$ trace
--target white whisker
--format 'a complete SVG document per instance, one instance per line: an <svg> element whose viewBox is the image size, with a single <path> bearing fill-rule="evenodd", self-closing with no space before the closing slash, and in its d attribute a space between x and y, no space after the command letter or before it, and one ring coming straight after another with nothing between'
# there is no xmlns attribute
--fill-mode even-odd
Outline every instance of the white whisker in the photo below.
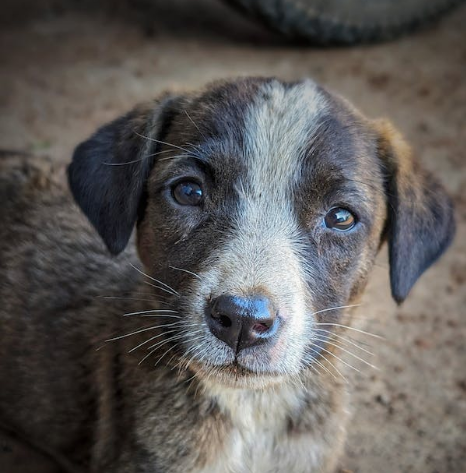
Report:
<svg viewBox="0 0 466 473"><path fill-rule="evenodd" d="M106 299L126 300L139 301L144 302L148 302L164 304L169 304L165 301L154 299L144 299L131 297L113 296L97 296Z"/></svg>
<svg viewBox="0 0 466 473"><path fill-rule="evenodd" d="M334 326L346 329L355 331L378 339L385 340L385 337L367 332L363 330L352 327L346 325L335 323L315 323L315 325L322 326Z"/></svg>
<svg viewBox="0 0 466 473"><path fill-rule="evenodd" d="M193 154L189 150L177 145L163 141L150 137L141 134L134 130L134 133L138 136L149 141L168 146L183 151L189 155Z"/></svg>
<svg viewBox="0 0 466 473"><path fill-rule="evenodd" d="M311 363L315 363L327 372L335 379L337 379L336 378L335 374L330 371L326 366L314 357L311 357ZM310 351L311 350L318 355L319 353L318 351L313 349L314 348L309 347ZM334 368L337 372L338 373L344 378L342 374L338 372L338 371L334 366ZM331 362L328 359L327 361L333 366Z"/></svg>
<svg viewBox="0 0 466 473"><path fill-rule="evenodd" d="M180 322L175 322L171 324L154 325L149 327L147 327L143 328L124 335L112 338L105 340L107 342L114 341L134 335L145 332L146 331L153 330L158 328L174 326L180 324Z"/></svg>
<svg viewBox="0 0 466 473"><path fill-rule="evenodd" d="M330 311L343 309L357 307L361 306L361 304L355 304L353 305L347 305L329 308L323 309L312 313L312 315L316 315L322 313Z"/></svg>
<svg viewBox="0 0 466 473"><path fill-rule="evenodd" d="M324 329L316 329L316 331L325 333L332 337L335 337L342 340L347 343L352 345L368 354L372 356L376 356L371 352L370 351L362 347L358 344L347 338Z"/></svg>
<svg viewBox="0 0 466 473"><path fill-rule="evenodd" d="M341 346L340 344L333 343L325 339L315 338L314 336L313 340L323 342L329 345L334 346L344 352L352 356L356 359L360 361L373 369L380 370L375 366L346 349Z"/></svg>
<svg viewBox="0 0 466 473"><path fill-rule="evenodd" d="M347 383L349 383L348 382L346 378L330 360L326 359L326 360L332 367L339 376ZM324 370L330 374L336 379L336 376L324 365L314 357L312 357L310 362L317 362ZM309 349L318 355L320 355L320 352L316 350L311 347L308 347ZM316 345L311 342L312 345L316 346Z"/></svg>
<svg viewBox="0 0 466 473"><path fill-rule="evenodd" d="M187 330L179 332L178 333L177 335L184 336L190 335L194 335L203 331L199 330L195 331L188 330L190 331ZM168 338L168 339L158 342L157 343L153 345L148 347L147 350L150 350L154 348L159 346L159 345L163 344L162 342L171 340L171 338ZM192 337L188 337L189 339Z"/></svg>
<svg viewBox="0 0 466 473"><path fill-rule="evenodd" d="M164 313L162 314L169 313L179 313L178 311L166 309L150 309L152 310L148 310L133 312L123 314L123 316L130 316L142 314L159 313ZM178 318L180 319L183 317L179 316L171 315L166 315L166 317Z"/></svg>
<svg viewBox="0 0 466 473"><path fill-rule="evenodd" d="M201 280L201 277L197 274L191 271L181 268L180 268L173 266L170 265L169 268L180 271L187 273L194 276L200 280Z"/></svg>
<svg viewBox="0 0 466 473"><path fill-rule="evenodd" d="M142 342L128 351L128 353L130 353L134 351L148 343L162 336L173 333L176 331L174 330L169 330L158 334Z"/></svg>
<svg viewBox="0 0 466 473"><path fill-rule="evenodd" d="M184 333L182 332L163 340L148 348L149 351L152 347L153 348L148 354L144 356L138 364L139 365L141 364L154 353L162 346L167 343L171 342L175 340L185 339L188 340L191 338Z"/></svg>
<svg viewBox="0 0 466 473"><path fill-rule="evenodd" d="M167 284L147 274L135 266L130 262L129 264L137 271L141 274L155 282L167 288L171 293L175 295L180 296L180 295L177 291Z"/></svg>
<svg viewBox="0 0 466 473"><path fill-rule="evenodd" d="M313 343L313 345L320 349L322 351L323 351L331 356L332 356L342 363L346 366L354 370L359 373L361 371L359 370L330 351ZM327 359L328 362L330 363L331 362Z"/></svg>
<svg viewBox="0 0 466 473"><path fill-rule="evenodd" d="M150 286L165 292L173 296L175 294L167 289L164 288L153 284L147 281L144 281L142 282Z"/></svg>

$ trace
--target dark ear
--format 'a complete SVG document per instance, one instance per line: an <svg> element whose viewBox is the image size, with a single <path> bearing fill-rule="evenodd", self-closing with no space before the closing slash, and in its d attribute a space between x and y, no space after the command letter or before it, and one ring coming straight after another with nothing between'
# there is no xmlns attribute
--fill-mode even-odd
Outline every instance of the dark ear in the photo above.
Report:
<svg viewBox="0 0 466 473"><path fill-rule="evenodd" d="M69 183L73 195L77 203L101 236L110 252L115 255L121 252L126 246L139 214L144 205L145 183L154 162L154 155L160 147L158 140L162 140L174 112L175 98L165 95L162 99L136 108L124 116L102 127L86 141L80 144L75 151L68 172Z"/></svg>
<svg viewBox="0 0 466 473"><path fill-rule="evenodd" d="M379 154L383 161L387 174L388 221L387 233L389 250L391 288L393 297L399 304L406 298L410 290L420 276L446 249L452 240L455 230L452 203L440 182L424 169L413 156L410 148L401 136L389 122L382 120L375 123L379 138Z"/></svg>

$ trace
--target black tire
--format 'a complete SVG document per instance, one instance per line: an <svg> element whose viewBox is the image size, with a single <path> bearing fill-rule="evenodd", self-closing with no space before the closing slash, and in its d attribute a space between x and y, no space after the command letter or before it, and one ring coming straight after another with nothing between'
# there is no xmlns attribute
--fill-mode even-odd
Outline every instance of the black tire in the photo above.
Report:
<svg viewBox="0 0 466 473"><path fill-rule="evenodd" d="M464 0L224 0L249 15L260 19L272 28L291 38L302 39L315 44L349 44L387 40L411 31L420 26L438 17Z"/></svg>

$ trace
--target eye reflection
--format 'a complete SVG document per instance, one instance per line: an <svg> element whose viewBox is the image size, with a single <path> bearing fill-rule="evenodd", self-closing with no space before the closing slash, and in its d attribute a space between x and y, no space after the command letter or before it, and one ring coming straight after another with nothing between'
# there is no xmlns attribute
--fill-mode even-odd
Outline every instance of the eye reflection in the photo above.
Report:
<svg viewBox="0 0 466 473"><path fill-rule="evenodd" d="M175 185L172 189L172 195L176 202L181 205L188 206L197 206L201 204L203 199L203 191L201 187L198 183L191 181L182 181Z"/></svg>
<svg viewBox="0 0 466 473"><path fill-rule="evenodd" d="M327 228L332 229L343 232L347 231L353 228L356 223L356 219L354 215L348 210L340 207L336 207L329 210L324 219L325 225Z"/></svg>

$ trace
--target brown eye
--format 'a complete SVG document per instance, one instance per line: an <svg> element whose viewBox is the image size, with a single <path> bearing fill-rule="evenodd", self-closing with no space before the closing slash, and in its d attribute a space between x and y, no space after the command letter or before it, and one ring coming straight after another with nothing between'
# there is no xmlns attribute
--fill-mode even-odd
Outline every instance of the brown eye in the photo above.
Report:
<svg viewBox="0 0 466 473"><path fill-rule="evenodd" d="M327 214L324 219L326 227L332 229L343 232L351 229L355 226L356 222L356 218L349 210L339 207L335 207L330 210Z"/></svg>
<svg viewBox="0 0 466 473"><path fill-rule="evenodd" d="M188 206L196 206L200 205L203 199L203 192L201 187L198 183L190 181L184 181L177 184L173 187L172 192L173 197L178 204Z"/></svg>

